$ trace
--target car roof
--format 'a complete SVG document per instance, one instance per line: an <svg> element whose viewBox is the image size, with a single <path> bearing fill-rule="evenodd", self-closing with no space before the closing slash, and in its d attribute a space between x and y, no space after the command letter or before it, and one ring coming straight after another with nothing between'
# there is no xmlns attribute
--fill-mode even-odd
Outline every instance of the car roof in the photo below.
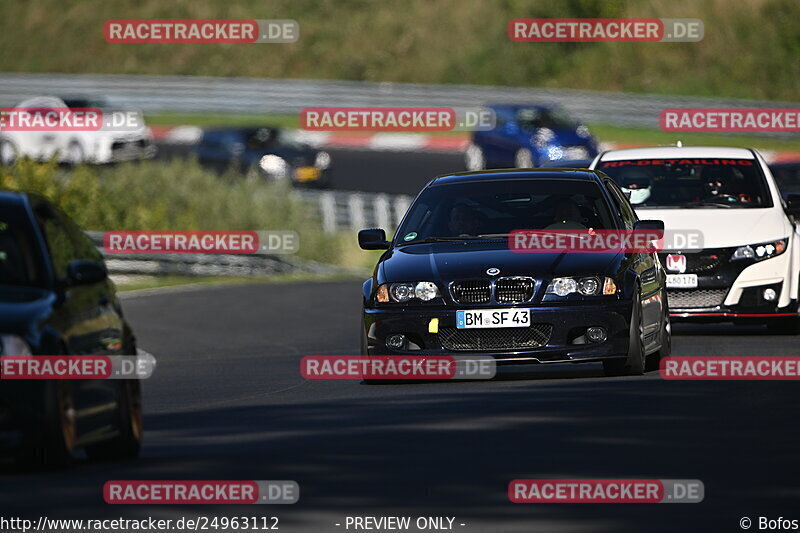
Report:
<svg viewBox="0 0 800 533"><path fill-rule="evenodd" d="M680 147L676 146L655 146L651 147L644 147L604 151L601 157L601 161L610 161L636 159L692 158L720 158L743 159L756 159L751 149L741 148L704 146Z"/></svg>
<svg viewBox="0 0 800 533"><path fill-rule="evenodd" d="M16 205L25 205L28 201L28 194L14 191L0 190L0 203L7 206Z"/></svg>
<svg viewBox="0 0 800 533"><path fill-rule="evenodd" d="M500 170L490 170L454 173L439 176L431 182L431 186L447 185L458 183L480 182L515 179L547 179L593 181L600 181L600 175L597 171L580 169L504 169Z"/></svg>

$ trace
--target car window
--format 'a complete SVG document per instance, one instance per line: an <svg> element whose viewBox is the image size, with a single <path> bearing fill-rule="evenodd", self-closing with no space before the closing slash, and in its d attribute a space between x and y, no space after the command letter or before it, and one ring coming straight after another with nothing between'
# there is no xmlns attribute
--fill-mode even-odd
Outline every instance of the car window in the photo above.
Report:
<svg viewBox="0 0 800 533"><path fill-rule="evenodd" d="M633 229L634 225L638 218L630 205L629 201L626 199L625 194L613 181L607 179L606 184L619 215L625 225L625 229Z"/></svg>
<svg viewBox="0 0 800 533"><path fill-rule="evenodd" d="M21 216L21 213L13 213L11 209L5 209L0 218L0 284L9 285L43 286L45 278L43 264L35 239L32 226L27 222L27 217Z"/></svg>
<svg viewBox="0 0 800 533"><path fill-rule="evenodd" d="M756 161L749 159L722 159L714 158L700 159L674 158L670 159L648 159L605 161L599 162L597 169L608 175L626 192L630 192L630 203L638 208L657 207L685 208L690 207L723 207L738 208L771 207L772 201L765 181Z"/></svg>
<svg viewBox="0 0 800 533"><path fill-rule="evenodd" d="M68 270L69 263L77 258L72 241L66 229L51 206L46 204L42 204L36 208L36 216L38 224L44 236L55 274L59 279L66 278Z"/></svg>
<svg viewBox="0 0 800 533"><path fill-rule="evenodd" d="M539 178L456 183L430 187L424 191L410 209L409 214L398 232L398 243L412 242L428 238L451 238L463 236L488 237L506 235L515 230L568 229L616 229L616 222L607 204L607 200L596 182L587 180L551 180Z"/></svg>

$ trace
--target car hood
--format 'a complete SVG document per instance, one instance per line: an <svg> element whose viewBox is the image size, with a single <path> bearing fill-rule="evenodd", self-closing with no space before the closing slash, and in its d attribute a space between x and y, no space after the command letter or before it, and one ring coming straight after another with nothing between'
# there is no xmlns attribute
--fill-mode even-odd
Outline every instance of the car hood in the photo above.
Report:
<svg viewBox="0 0 800 533"><path fill-rule="evenodd" d="M777 208L739 208L724 209L718 208L672 209L641 208L636 211L640 219L655 219L664 221L666 233L664 243L670 243L670 232L699 232L702 238L700 245L674 246L664 245L670 249L693 249L734 247L771 241L787 237L793 230L783 211Z"/></svg>
<svg viewBox="0 0 800 533"><path fill-rule="evenodd" d="M506 241L501 242L454 242L408 245L393 248L382 261L378 272L379 282L422 281L447 282L458 279L485 278L490 267L499 269L498 277L509 276L530 276L542 279L560 276L616 273L623 258L622 253L520 253L509 250Z"/></svg>
<svg viewBox="0 0 800 533"><path fill-rule="evenodd" d="M11 286L0 286L0 333L12 333L22 335L28 338L34 335L39 325L49 317L56 299L54 292L38 288Z"/></svg>

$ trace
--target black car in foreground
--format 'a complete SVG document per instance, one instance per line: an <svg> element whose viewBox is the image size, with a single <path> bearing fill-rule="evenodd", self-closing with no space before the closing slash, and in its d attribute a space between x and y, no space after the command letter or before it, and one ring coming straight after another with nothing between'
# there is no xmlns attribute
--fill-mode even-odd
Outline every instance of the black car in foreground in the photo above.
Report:
<svg viewBox="0 0 800 533"><path fill-rule="evenodd" d="M370 229L359 232L359 243L364 250L385 249L370 279L363 284L362 354L372 356L395 355L492 355L498 364L556 363L601 361L608 375L640 374L661 356L671 353L671 333L665 289L666 276L654 252L605 252L521 253L510 248L508 237L513 230L599 229L603 230L664 230L661 221L639 221L622 191L603 173L588 170L552 169L467 172L437 177L426 186L409 209L392 241L387 242L384 229Z"/></svg>
<svg viewBox="0 0 800 533"><path fill-rule="evenodd" d="M0 192L0 354L17 356L136 355L134 334L123 317L120 304L99 252L91 241L66 215L44 199L23 193ZM58 466L69 462L77 448L83 447L90 458L112 459L136 457L143 437L140 380L20 380L0 379L0 448L5 456L16 457L39 465Z"/></svg>
<svg viewBox="0 0 800 533"><path fill-rule="evenodd" d="M309 145L297 141L284 131L270 127L248 127L244 128L221 128L204 130L200 141L193 149L201 164L219 172L224 172L232 168L239 173L263 177L275 181L287 180L294 185L324 188L330 186L331 172L331 157L327 152L317 150Z"/></svg>

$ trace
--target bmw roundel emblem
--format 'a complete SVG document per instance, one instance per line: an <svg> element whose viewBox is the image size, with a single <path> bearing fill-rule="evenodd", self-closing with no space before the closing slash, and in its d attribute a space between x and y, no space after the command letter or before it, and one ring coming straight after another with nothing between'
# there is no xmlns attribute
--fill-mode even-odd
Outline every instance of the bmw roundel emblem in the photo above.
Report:
<svg viewBox="0 0 800 533"><path fill-rule="evenodd" d="M486 273L491 276L494 276L500 273L500 272L499 268L493 267L486 269Z"/></svg>

